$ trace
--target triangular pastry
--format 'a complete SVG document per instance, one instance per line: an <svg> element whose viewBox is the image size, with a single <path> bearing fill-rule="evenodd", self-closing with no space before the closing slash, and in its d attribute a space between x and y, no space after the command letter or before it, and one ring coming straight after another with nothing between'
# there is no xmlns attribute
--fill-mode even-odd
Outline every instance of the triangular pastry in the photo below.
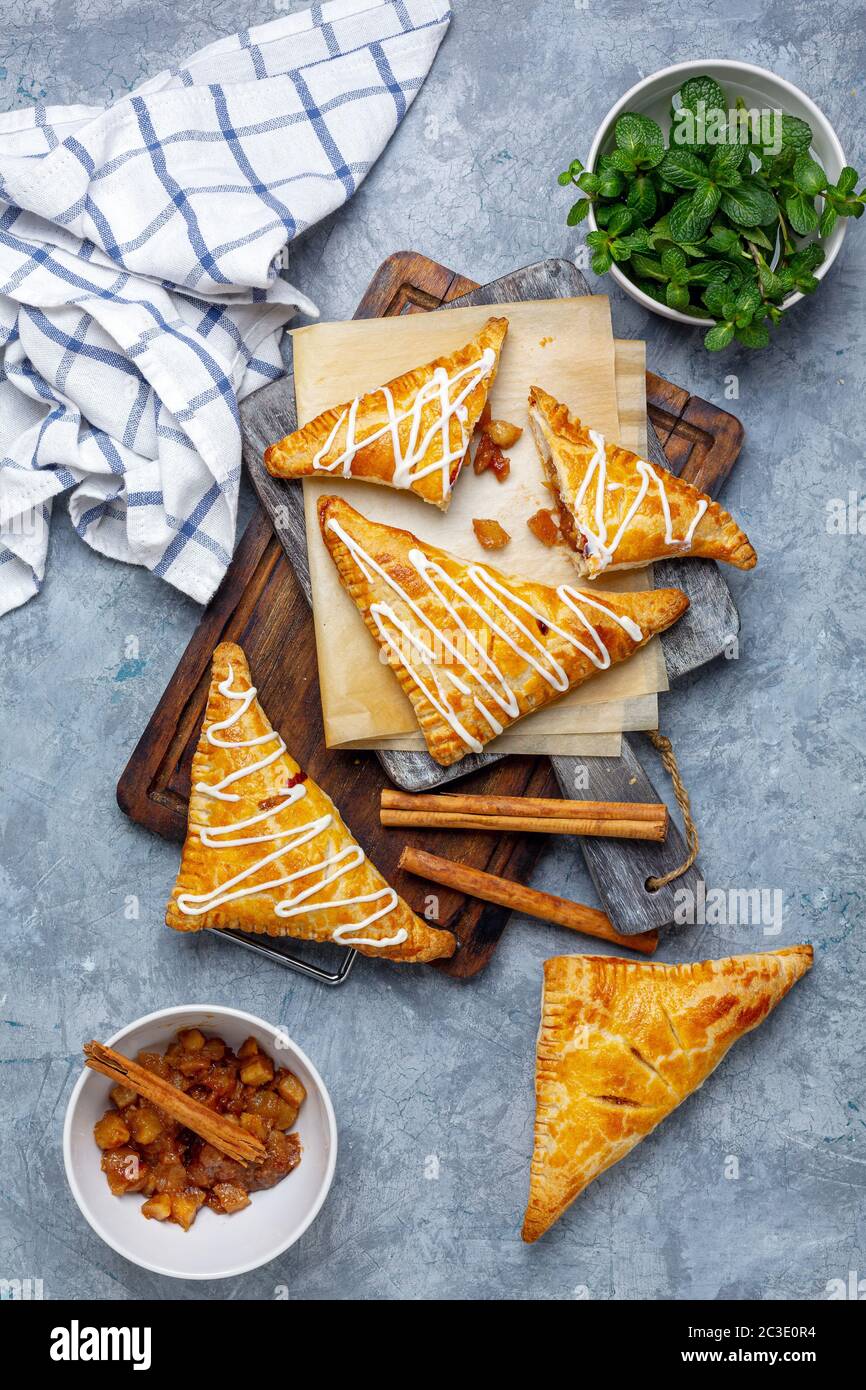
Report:
<svg viewBox="0 0 866 1390"><path fill-rule="evenodd" d="M794 984L812 967L812 946L800 945L781 950L689 964L657 965L596 956L561 956L545 961L541 1025L537 1044L535 1137L523 1239L531 1243L545 1233L592 1180L621 1159L707 1079L734 1042L761 1023Z"/></svg>
<svg viewBox="0 0 866 1390"><path fill-rule="evenodd" d="M747 537L727 511L688 482L620 447L607 442L597 431L589 429L545 391L533 386L529 396L529 420L545 474L556 500L562 534L580 576L593 579L606 570L634 568L655 560L689 555L723 561L743 570L754 568L758 558Z"/></svg>
<svg viewBox="0 0 866 1390"><path fill-rule="evenodd" d="M362 396L321 413L303 427L267 449L263 459L271 475L287 478L311 476L352 478L409 490L445 511L449 505L452 489L468 452L470 441L496 375L501 348L508 328L508 319L491 317L477 335L458 350L409 371Z"/></svg>
<svg viewBox="0 0 866 1390"><path fill-rule="evenodd" d="M179 872L167 911L166 924L180 931L223 928L353 946L366 955L418 963L452 955L456 944L453 934L429 926L416 916L369 861L324 791L302 772L259 704L243 650L232 643L221 643L214 652L207 708L193 761L188 830Z"/></svg>
<svg viewBox="0 0 866 1390"><path fill-rule="evenodd" d="M559 588L510 577L489 565L465 561L422 541L412 533L368 520L338 496L323 496L318 503L320 528L343 583L410 699L431 756L444 767L483 746L516 721L625 658L678 619L688 606L687 596L675 588L631 593L587 593L563 584Z"/></svg>

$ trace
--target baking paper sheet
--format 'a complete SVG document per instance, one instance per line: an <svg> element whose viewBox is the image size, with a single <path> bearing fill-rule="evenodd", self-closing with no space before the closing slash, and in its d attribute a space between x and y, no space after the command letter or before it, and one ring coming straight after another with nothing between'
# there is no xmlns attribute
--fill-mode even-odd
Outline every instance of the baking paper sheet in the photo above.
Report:
<svg viewBox="0 0 866 1390"><path fill-rule="evenodd" d="M537 383L605 433L645 452L645 394L643 344L614 344L607 298L596 296L399 316L389 319L313 325L293 333L295 386L299 424L411 367L463 345L492 314L506 314L510 325L491 399L493 415L524 426L524 435L510 451L511 473L506 483L464 468L445 515L407 491L329 477L304 480L305 508L326 746L424 750L412 707L366 630L362 618L343 589L319 531L315 504L322 493L340 494L370 519L409 529L423 539L470 560L479 559L508 573L528 575L548 583L575 582L575 571L560 548L547 549L527 530L525 519L550 501L526 418L527 388ZM487 747L490 751L598 756L617 754L622 730L657 727L657 691L668 688L661 650L656 639L632 658L514 726ZM487 552L478 545L471 525L473 518L497 518L513 538L502 551ZM637 589L651 586L649 570L608 577L602 589Z"/></svg>

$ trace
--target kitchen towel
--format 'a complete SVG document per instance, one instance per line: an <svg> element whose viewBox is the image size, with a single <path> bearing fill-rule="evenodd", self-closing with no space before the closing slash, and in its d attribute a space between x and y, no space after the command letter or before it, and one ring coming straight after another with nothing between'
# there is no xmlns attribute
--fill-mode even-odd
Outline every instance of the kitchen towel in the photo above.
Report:
<svg viewBox="0 0 866 1390"><path fill-rule="evenodd" d="M279 274L284 246L351 197L399 124L426 76L451 17L445 0L336 0L222 39L107 107L39 107L0 116L0 615L38 593L44 573L53 498L68 491L71 520L82 539L104 555L144 566L202 603L212 595L226 570L234 543L242 448L238 403L251 390L282 375L279 330L299 310L315 316L316 306Z"/></svg>

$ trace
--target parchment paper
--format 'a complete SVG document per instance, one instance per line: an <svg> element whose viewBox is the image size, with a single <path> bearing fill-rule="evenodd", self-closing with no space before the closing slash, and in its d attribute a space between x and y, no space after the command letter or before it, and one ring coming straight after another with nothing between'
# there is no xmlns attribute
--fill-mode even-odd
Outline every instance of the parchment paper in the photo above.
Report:
<svg viewBox="0 0 866 1390"><path fill-rule="evenodd" d="M293 333L295 386L299 425L325 409L467 341L493 312L506 314L510 324L491 401L494 416L525 426L523 438L509 451L512 472L506 483L464 469L445 515L408 492L334 478L304 481L305 508L326 746L424 749L411 706L366 630L359 613L343 589L319 531L315 504L321 493L338 493L369 518L412 530L423 539L469 559L482 559L508 573L532 576L547 583L575 582L575 571L559 548L547 549L528 530L524 519L550 502L526 420L528 385L539 383L604 433L645 450L645 400L642 344L627 344L616 354L607 298L599 296L454 310L447 313L310 326ZM657 725L656 692L667 687L659 643L653 642L635 656L515 726L488 747L503 752L606 755L623 730ZM473 537L472 517L497 518L513 538L502 551L485 552ZM622 589L650 587L650 571L610 577L600 588ZM606 735L603 744L588 736Z"/></svg>

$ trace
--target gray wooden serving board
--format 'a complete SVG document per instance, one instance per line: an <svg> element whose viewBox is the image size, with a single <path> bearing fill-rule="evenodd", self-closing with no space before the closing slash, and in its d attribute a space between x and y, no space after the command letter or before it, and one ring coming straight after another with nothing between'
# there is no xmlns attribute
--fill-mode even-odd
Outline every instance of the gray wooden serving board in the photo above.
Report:
<svg viewBox="0 0 866 1390"><path fill-rule="evenodd" d="M675 891L685 887L695 892L702 877L695 866L669 886L654 892L646 888L647 877L660 876L684 861L687 851L679 828L672 822L665 844L586 838L580 840L586 863L609 917L620 932L633 935L674 921ZM256 491L307 598L312 603L301 483L271 478L261 461L266 446L297 428L292 373L252 394L240 406L244 432L243 458ZM739 618L725 581L712 561L666 561L655 566L656 585L679 587L688 593L692 606L675 627L661 637L668 678L674 680L720 655L739 628ZM620 758L552 758L552 764L563 795L574 799L658 802L661 798L643 769L631 741L624 736ZM582 274L568 261L557 259L532 264L441 306L434 313L458 307L586 295L592 293ZM386 751L377 754L390 780L405 790L425 792L498 760L503 754L471 754L449 769L440 767L425 753ZM652 424L648 422L650 459L668 469L669 465ZM586 773L588 786L580 786Z"/></svg>

